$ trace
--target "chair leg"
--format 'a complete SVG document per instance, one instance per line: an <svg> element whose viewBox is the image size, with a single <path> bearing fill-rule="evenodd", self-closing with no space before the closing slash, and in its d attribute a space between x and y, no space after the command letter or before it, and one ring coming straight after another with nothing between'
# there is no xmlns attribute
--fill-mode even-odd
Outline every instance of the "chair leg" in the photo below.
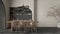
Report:
<svg viewBox="0 0 60 34"><path fill-rule="evenodd" d="M37 32L37 28L34 28L34 31Z"/></svg>
<svg viewBox="0 0 60 34"><path fill-rule="evenodd" d="M31 33L33 33L33 29L31 27Z"/></svg>

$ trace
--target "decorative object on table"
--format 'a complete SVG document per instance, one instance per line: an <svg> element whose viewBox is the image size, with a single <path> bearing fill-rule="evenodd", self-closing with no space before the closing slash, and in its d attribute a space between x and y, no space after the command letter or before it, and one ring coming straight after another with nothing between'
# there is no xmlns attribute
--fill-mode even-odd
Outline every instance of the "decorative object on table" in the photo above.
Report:
<svg viewBox="0 0 60 34"><path fill-rule="evenodd" d="M32 21L32 12L30 8L29 10L29 6L23 6L25 5L18 7L11 7L10 10L10 16L11 20L18 20L16 19L21 20L27 20L31 19Z"/></svg>

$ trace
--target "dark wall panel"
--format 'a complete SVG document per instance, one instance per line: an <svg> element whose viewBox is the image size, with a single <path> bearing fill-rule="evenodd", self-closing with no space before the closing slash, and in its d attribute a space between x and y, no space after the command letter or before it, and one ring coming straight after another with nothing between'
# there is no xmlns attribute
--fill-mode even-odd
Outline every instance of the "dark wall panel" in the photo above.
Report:
<svg viewBox="0 0 60 34"><path fill-rule="evenodd" d="M3 3L2 0L0 0L0 32L4 29L5 23L4 25L5 21L5 8Z"/></svg>

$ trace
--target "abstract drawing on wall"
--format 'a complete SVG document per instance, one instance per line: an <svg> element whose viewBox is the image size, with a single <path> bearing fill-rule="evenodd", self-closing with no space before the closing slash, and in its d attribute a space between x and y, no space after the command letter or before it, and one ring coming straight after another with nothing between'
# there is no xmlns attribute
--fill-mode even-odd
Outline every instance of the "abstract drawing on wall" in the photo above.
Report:
<svg viewBox="0 0 60 34"><path fill-rule="evenodd" d="M54 17L57 21L57 23L60 23L60 7L58 6L52 6L54 7L50 7L48 12L47 15L49 17Z"/></svg>

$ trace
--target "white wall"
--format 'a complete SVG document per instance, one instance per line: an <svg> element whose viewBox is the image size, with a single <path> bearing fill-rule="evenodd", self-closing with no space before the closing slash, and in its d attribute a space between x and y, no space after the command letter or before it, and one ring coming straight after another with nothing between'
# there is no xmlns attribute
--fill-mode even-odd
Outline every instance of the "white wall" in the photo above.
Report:
<svg viewBox="0 0 60 34"><path fill-rule="evenodd" d="M37 23L38 27L56 27L57 26L57 22L54 17L47 17L47 12L48 12L50 7L54 6L58 6L56 7L60 6L60 0L37 0L37 21L39 21L38 25Z"/></svg>
<svg viewBox="0 0 60 34"><path fill-rule="evenodd" d="M9 4L10 7L15 7L22 6L24 4L25 5L29 5L29 7L32 11L32 17L34 21L34 0L9 0L10 2L9 1L10 6Z"/></svg>

